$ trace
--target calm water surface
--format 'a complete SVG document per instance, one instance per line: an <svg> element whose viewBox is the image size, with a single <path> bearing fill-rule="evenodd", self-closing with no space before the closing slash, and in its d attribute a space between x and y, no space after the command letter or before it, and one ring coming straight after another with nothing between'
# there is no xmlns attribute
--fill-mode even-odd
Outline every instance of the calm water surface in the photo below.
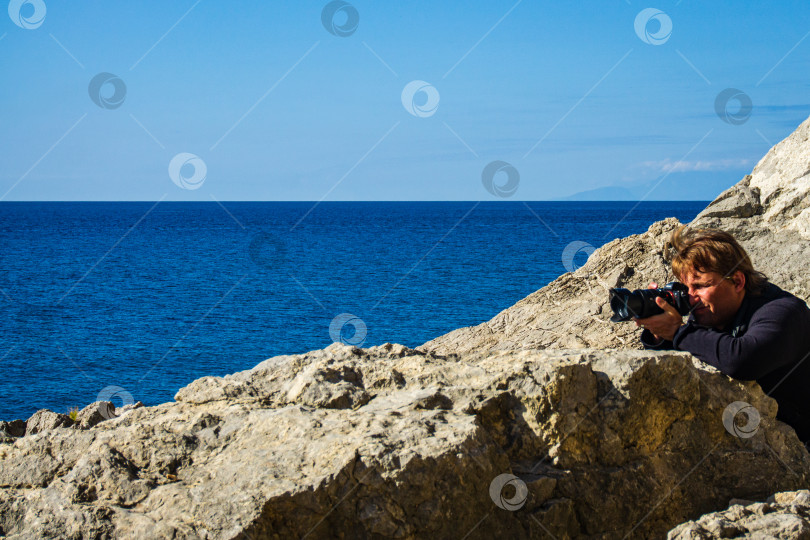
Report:
<svg viewBox="0 0 810 540"><path fill-rule="evenodd" d="M450 202L322 203L309 213L313 203L223 203L227 211L217 203L4 203L0 204L0 310L0 354L5 375L0 382L0 419L25 418L42 407L60 412L95 401L100 392L116 393L116 405L129 396L150 405L171 400L177 389L204 375L222 375L249 368L273 355L319 349L338 339L370 346L392 341L413 347L456 328L481 323L567 271L561 255L572 241L597 247L613 239L645 231L652 222L672 216L688 223L708 202ZM587 248L578 253L571 264L581 267L587 256Z"/></svg>

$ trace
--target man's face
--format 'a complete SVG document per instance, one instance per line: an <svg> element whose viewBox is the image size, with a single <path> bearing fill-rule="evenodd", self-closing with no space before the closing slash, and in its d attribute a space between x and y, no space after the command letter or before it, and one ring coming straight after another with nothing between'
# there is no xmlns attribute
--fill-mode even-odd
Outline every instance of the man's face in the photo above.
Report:
<svg viewBox="0 0 810 540"><path fill-rule="evenodd" d="M682 281L689 289L689 302L693 308L692 313L695 320L698 324L721 329L731 322L742 302L744 295L745 278L741 271L736 272L732 275L732 279L723 279L723 275L716 272L701 272L694 270L684 276Z"/></svg>

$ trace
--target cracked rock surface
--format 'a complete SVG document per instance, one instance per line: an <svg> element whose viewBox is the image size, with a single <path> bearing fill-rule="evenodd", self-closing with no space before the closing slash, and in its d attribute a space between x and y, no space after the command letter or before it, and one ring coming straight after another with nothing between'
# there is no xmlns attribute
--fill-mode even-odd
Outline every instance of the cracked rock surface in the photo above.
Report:
<svg viewBox="0 0 810 540"><path fill-rule="evenodd" d="M128 537L212 538L451 537L488 538L499 535L530 539L547 530L559 538L659 537L679 523L725 506L730 498L759 499L775 492L798 489L810 480L810 457L789 427L775 420L776 404L754 384L734 381L709 368L703 368L687 353L578 350L516 351L443 357L389 344L364 350L337 344L321 351L269 359L250 370L223 377L204 377L179 390L174 403L138 408L84 430L57 426L0 446L0 530L10 538L61 536L81 538ZM744 440L728 433L721 418L726 405L742 399L759 409L762 419L755 436ZM525 484L527 493L516 512L499 508L490 492L493 479L508 472Z"/></svg>
<svg viewBox="0 0 810 540"><path fill-rule="evenodd" d="M767 538L786 539L810 539L810 491L804 490L776 493L764 502L742 501L733 501L727 510L704 515L699 520L683 523L668 533L667 540L677 540L734 538L741 539L763 539Z"/></svg>

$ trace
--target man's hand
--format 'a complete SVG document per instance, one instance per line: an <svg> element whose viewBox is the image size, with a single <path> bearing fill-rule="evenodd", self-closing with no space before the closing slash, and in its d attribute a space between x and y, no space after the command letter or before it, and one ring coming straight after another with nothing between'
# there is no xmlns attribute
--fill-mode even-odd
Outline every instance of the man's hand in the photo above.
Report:
<svg viewBox="0 0 810 540"><path fill-rule="evenodd" d="M665 339L671 341L674 337L676 331L683 323L683 319L676 309L660 297L655 298L657 305L664 310L664 313L641 319L637 318L634 319L636 325L650 330L657 340ZM656 283L652 281L647 289L654 289L658 287Z"/></svg>

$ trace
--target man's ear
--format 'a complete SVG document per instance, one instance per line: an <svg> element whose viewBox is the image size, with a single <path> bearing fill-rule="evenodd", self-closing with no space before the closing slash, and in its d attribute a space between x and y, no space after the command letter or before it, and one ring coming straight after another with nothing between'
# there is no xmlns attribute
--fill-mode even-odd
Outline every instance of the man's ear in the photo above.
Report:
<svg viewBox="0 0 810 540"><path fill-rule="evenodd" d="M733 274L732 279L736 292L741 292L745 287L746 279L745 274L741 271L738 270Z"/></svg>

